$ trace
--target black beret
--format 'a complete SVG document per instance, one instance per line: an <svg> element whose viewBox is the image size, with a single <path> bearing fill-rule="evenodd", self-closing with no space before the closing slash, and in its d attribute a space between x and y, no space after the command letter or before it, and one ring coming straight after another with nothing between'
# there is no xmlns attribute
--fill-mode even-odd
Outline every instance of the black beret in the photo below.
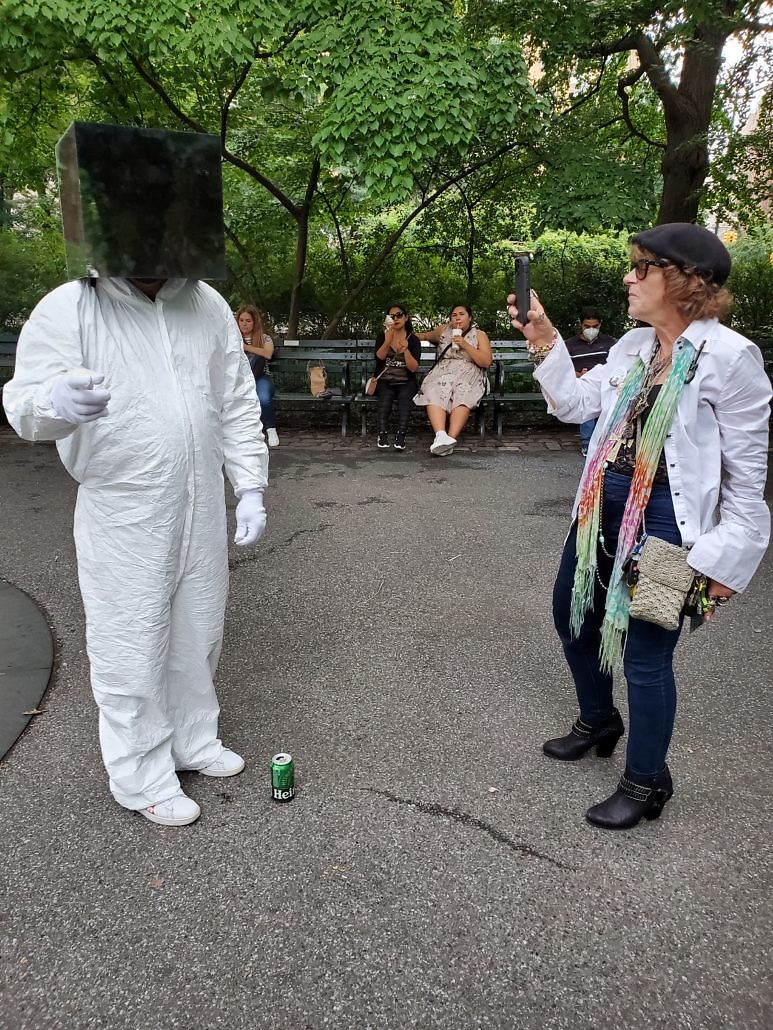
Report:
<svg viewBox="0 0 773 1030"><path fill-rule="evenodd" d="M690 223L666 223L636 234L632 238L632 242L649 251L658 257L666 259L681 267L695 268L700 275L719 285L723 284L729 276L731 260L728 250L715 234L700 226Z"/></svg>

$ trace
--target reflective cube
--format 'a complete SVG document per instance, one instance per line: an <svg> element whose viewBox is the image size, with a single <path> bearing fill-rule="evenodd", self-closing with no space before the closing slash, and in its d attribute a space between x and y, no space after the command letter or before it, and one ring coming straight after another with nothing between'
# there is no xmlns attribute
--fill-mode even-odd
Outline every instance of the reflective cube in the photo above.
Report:
<svg viewBox="0 0 773 1030"><path fill-rule="evenodd" d="M71 278L93 275L116 277L223 279L226 275L223 219L220 138L214 135L76 122L70 126L55 146L68 271Z"/></svg>

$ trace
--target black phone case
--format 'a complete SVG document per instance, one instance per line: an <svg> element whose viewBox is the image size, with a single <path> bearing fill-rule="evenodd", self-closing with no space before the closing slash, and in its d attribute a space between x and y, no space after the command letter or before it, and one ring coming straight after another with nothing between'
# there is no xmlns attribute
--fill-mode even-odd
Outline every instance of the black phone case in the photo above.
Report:
<svg viewBox="0 0 773 1030"><path fill-rule="evenodd" d="M515 267L514 290L516 298L517 320L524 326L527 322L527 314L530 307L530 260L528 255L520 255L515 257Z"/></svg>

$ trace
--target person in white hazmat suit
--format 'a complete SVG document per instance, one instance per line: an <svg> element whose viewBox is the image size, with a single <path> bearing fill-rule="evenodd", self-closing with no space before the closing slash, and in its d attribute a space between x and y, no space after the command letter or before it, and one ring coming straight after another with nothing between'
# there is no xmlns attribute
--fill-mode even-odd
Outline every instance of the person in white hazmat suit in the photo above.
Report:
<svg viewBox="0 0 773 1030"><path fill-rule="evenodd" d="M153 279L99 277L66 283L49 294L37 306L20 333L14 378L4 387L3 400L10 424L25 440L55 440L64 465L79 484L74 521L79 581L84 603L93 695L98 706L100 743L111 790L118 803L166 826L188 824L200 816L199 805L181 791L177 770L195 770L215 777L241 773L245 762L218 739L218 704L213 683L221 647L228 581L227 541L223 465L237 497L235 544L252 545L264 531L268 459L252 377L233 315L223 298L205 283L190 278Z"/></svg>

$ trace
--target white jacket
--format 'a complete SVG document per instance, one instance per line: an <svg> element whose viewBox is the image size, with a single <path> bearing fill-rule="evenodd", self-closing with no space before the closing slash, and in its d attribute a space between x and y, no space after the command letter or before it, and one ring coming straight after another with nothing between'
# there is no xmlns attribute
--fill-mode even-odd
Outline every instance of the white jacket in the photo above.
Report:
<svg viewBox="0 0 773 1030"><path fill-rule="evenodd" d="M770 536L770 513L763 497L767 468L771 387L758 346L713 319L694 321L681 336L698 349L704 344L692 381L685 385L664 449L676 520L685 546L690 547L689 562L694 569L738 592L747 587L765 552ZM644 328L628 331L610 351L606 364L596 366L578 380L573 364L561 338L534 374L548 403L548 411L563 421L577 423L599 418L587 452L589 461L613 409L619 387L637 355L647 361L654 345L654 329ZM575 517L579 501L579 489L572 512Z"/></svg>

